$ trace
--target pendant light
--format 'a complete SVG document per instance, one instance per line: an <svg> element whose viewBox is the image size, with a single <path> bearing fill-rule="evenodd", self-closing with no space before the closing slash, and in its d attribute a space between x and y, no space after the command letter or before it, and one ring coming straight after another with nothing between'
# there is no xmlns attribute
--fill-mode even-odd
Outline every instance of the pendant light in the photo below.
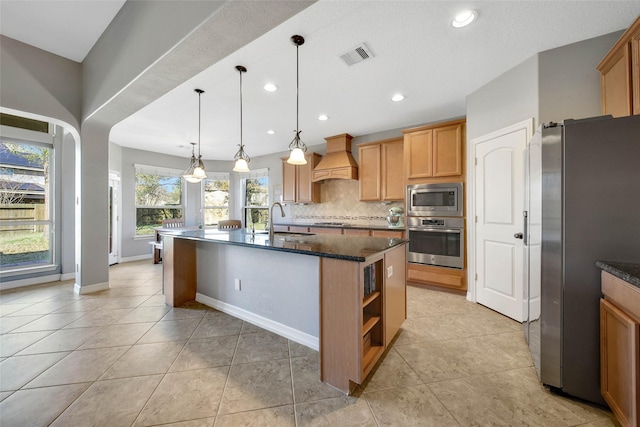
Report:
<svg viewBox="0 0 640 427"><path fill-rule="evenodd" d="M292 43L296 46L296 125L295 136L289 145L290 156L286 163L297 165L303 165L307 164L304 153L307 151L307 147L301 139L298 121L299 119L299 60L298 49L300 45L304 44L304 38L299 35L293 35L291 38Z"/></svg>
<svg viewBox="0 0 640 427"><path fill-rule="evenodd" d="M195 92L198 93L198 158L196 159L192 149L192 155L191 164L183 174L183 176L188 182L193 183L198 183L207 178L200 150L201 146L200 144L201 128L201 95L205 91L200 89L195 89Z"/></svg>
<svg viewBox="0 0 640 427"><path fill-rule="evenodd" d="M250 172L248 165L250 161L250 157L246 154L244 150L243 139L243 118L242 85L242 73L248 71L245 67L241 65L237 65L235 68L238 70L240 78L240 140L239 149L236 153L234 157L235 162L234 166L232 170L236 172Z"/></svg>

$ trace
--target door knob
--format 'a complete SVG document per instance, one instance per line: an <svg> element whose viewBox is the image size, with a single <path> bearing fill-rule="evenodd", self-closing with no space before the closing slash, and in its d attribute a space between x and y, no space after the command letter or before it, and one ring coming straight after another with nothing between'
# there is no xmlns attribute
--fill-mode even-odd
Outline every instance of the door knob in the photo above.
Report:
<svg viewBox="0 0 640 427"><path fill-rule="evenodd" d="M514 238L519 239L523 239L524 236L523 233L519 232L521 233L516 233L514 234Z"/></svg>

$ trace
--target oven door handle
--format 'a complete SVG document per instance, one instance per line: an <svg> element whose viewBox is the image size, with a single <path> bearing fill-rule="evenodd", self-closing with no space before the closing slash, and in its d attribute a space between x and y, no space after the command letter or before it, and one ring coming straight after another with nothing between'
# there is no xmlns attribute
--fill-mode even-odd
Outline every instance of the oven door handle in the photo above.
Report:
<svg viewBox="0 0 640 427"><path fill-rule="evenodd" d="M463 231L460 229L445 229L425 228L419 228L411 227L407 229L410 231L419 231L428 232L449 233L455 233L459 234Z"/></svg>

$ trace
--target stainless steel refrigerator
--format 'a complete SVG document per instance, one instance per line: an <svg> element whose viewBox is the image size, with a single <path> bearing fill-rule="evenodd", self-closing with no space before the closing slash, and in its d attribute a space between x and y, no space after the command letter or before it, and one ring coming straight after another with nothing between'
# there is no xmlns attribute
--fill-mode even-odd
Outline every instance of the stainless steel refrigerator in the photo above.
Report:
<svg viewBox="0 0 640 427"><path fill-rule="evenodd" d="M640 115L613 119L608 116L582 120L567 120L562 123L542 125L531 141L527 151L525 221L525 273L528 277L524 298L527 314L524 328L536 369L542 383L554 390L593 402L605 404L600 392L600 353L599 328L600 270L594 265L597 260L640 262Z"/></svg>

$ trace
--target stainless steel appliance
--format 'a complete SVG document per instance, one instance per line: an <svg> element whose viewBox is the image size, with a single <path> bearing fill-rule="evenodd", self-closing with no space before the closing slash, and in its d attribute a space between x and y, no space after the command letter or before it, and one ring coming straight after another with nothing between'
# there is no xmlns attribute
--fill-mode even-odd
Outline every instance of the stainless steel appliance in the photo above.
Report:
<svg viewBox="0 0 640 427"><path fill-rule="evenodd" d="M420 184L407 186L407 195L406 199L407 207L407 216L446 216L463 217L463 194L461 181L454 183Z"/></svg>
<svg viewBox="0 0 640 427"><path fill-rule="evenodd" d="M536 369L542 382L551 388L593 402L605 404L600 392L599 300L601 296L600 271L594 264L598 259L625 262L640 262L640 115L614 119L606 117L544 125L536 133L529 145L527 160L527 192L524 235L516 238L524 238L528 282L525 286L526 318L524 328Z"/></svg>
<svg viewBox="0 0 640 427"><path fill-rule="evenodd" d="M464 218L435 217L406 217L409 242L407 252L407 262L462 269L464 265Z"/></svg>

